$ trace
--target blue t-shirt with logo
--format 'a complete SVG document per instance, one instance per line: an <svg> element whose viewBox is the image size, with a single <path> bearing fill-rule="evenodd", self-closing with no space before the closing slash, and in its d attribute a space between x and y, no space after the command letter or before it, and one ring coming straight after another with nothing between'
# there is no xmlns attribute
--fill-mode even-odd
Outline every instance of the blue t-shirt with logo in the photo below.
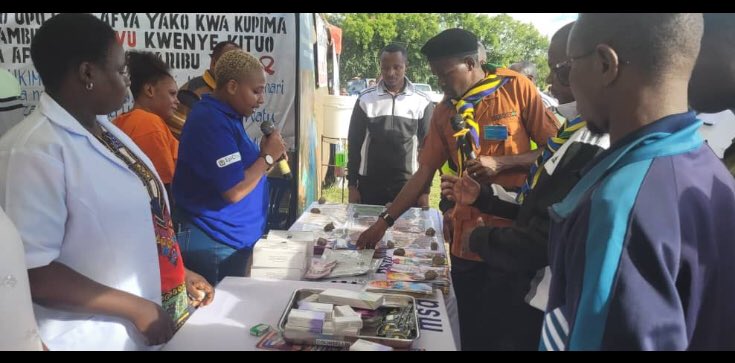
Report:
<svg viewBox="0 0 735 363"><path fill-rule="evenodd" d="M177 207L186 213L192 222L208 234L211 238L237 249L251 248L264 232L267 218L268 194L267 178L262 178L251 192L238 202L230 203L221 195L244 179L245 171L259 158L260 152L259 147L247 136L242 121L242 116L227 104L207 94L192 109L188 116L181 133L178 159L172 187Z"/></svg>

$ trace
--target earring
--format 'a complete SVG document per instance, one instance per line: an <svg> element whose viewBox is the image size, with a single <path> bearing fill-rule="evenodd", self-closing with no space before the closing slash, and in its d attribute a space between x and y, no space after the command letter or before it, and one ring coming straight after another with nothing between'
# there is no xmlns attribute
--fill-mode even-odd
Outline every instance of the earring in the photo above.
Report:
<svg viewBox="0 0 735 363"><path fill-rule="evenodd" d="M90 83L87 84L86 87L87 90L90 91L93 89L94 85L91 81Z"/></svg>

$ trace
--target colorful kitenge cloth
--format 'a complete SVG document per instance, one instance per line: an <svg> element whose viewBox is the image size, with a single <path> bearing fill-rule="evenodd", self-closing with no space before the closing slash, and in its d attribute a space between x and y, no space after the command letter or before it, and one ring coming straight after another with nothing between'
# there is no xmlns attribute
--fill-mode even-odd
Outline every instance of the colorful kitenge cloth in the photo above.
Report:
<svg viewBox="0 0 735 363"><path fill-rule="evenodd" d="M151 212L157 246L161 281L162 304L164 309L171 317L176 325L176 329L183 325L190 313L185 281L185 270L179 246L177 242L170 213L163 195L164 189L147 166L121 142L113 135L103 128L102 136L97 139L116 156L120 159L138 176L145 187L150 197Z"/></svg>

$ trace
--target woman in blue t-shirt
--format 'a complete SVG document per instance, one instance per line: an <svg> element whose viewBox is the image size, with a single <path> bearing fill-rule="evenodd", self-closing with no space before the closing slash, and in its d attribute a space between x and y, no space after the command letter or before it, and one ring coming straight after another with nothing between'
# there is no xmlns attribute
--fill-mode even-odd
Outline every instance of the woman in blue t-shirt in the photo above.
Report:
<svg viewBox="0 0 735 363"><path fill-rule="evenodd" d="M216 88L212 94L205 95L191 110L181 133L178 160L173 182L173 191L181 217L182 231L190 235L181 239L182 252L189 268L203 275L210 283L215 284L227 276L244 276L253 245L262 236L266 225L268 200L268 185L265 176L275 161L285 155L285 145L279 133L275 132L262 140L259 147L247 136L242 121L243 117L249 116L264 103L265 73L262 65L257 58L239 49L226 52L218 61L215 68Z"/></svg>

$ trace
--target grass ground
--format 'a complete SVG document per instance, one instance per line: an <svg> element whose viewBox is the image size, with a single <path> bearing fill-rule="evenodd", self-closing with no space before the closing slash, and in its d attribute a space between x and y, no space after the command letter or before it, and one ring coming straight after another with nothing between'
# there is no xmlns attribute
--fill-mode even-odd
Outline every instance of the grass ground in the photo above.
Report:
<svg viewBox="0 0 735 363"><path fill-rule="evenodd" d="M340 203L342 199L342 192L341 185L336 184L328 188L323 189L323 195L328 202L336 203ZM433 208L438 209L439 202L440 198L440 184L439 175L440 174L436 173L432 185L429 198L430 200L430 207ZM344 190L344 203L347 203L348 199L348 194L346 182L345 181Z"/></svg>

